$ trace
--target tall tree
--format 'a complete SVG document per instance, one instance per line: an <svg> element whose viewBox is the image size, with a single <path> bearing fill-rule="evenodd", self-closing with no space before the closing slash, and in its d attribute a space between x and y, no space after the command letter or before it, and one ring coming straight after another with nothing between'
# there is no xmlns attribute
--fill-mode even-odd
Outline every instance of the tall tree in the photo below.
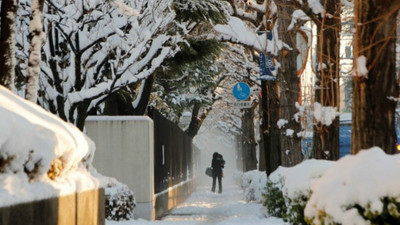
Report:
<svg viewBox="0 0 400 225"><path fill-rule="evenodd" d="M355 73L353 79L352 142L352 155L363 149L367 149L374 146L379 146L386 152L390 154L395 153L395 145L397 140L395 130L395 112L396 102L395 100L398 96L398 84L396 76L395 62L396 58L395 44L396 38L396 17L400 8L400 1L396 0L355 0L355 24L356 29L354 39L354 67Z"/></svg>
<svg viewBox="0 0 400 225"><path fill-rule="evenodd" d="M293 166L299 163L303 160L301 138L297 135L301 130L301 124L297 121L295 115L298 111L295 103L298 101L300 92L300 80L297 74L297 58L299 54L296 45L296 29L289 29L292 20L291 16L295 10L295 5L285 0L277 0L276 2L278 9L277 15L278 19L278 32L280 39L287 45L280 50L277 58L280 64L281 64L278 73L278 77L280 88L280 122L281 134L280 138L281 162L283 166Z"/></svg>
<svg viewBox="0 0 400 225"><path fill-rule="evenodd" d="M186 40L178 45L179 51L175 56L165 60L159 68L149 77L144 81L139 84L133 84L111 95L105 102L103 113L116 115L120 114L129 115L144 115L149 104L155 107L169 119L174 122L178 123L180 117L184 111L193 110L194 120L206 117L207 113L202 113L202 108L208 108L213 102L212 98L208 95L210 90L216 86L216 76L221 73L219 66L216 66L216 59L219 55L224 45L214 40L207 30L210 30L210 23L222 23L226 22L226 16L219 1L211 0L200 1L192 0L173 1L172 6L176 13L175 21L181 24L191 24L186 29L183 36ZM195 135L201 123L200 121L193 121L191 128L189 133Z"/></svg>
<svg viewBox="0 0 400 225"><path fill-rule="evenodd" d="M313 20L317 25L317 32L318 36L317 45L317 81L316 85L320 88L315 88L315 101L322 105L322 107L329 107L335 111L339 111L339 99L340 95L339 90L339 77L340 69L339 65L340 55L340 50L341 14L341 0L324 0L322 4L326 10L323 15L312 16ZM314 158L335 160L339 159L339 117L337 113L329 123L324 123L321 121L317 121L314 127L313 144L313 154ZM329 109L318 113L328 113ZM329 115L324 115L325 119Z"/></svg>
<svg viewBox="0 0 400 225"><path fill-rule="evenodd" d="M268 81L261 80L261 93L260 110L262 118L260 125L261 140L260 143L260 153L264 153L265 169L267 175L269 175L278 168L281 164L280 132L277 124L280 112L278 109L280 108L279 95L279 83L276 78ZM270 7L265 7L265 19L268 21L265 26L265 32L271 32L274 28L276 20L276 13L273 13ZM270 6L275 3L271 0L265 0L265 5ZM266 42L267 47L269 43L273 37L267 37ZM270 52L264 52L265 55L272 57ZM271 72L272 68L267 69Z"/></svg>
<svg viewBox="0 0 400 225"><path fill-rule="evenodd" d="M256 143L254 129L254 125L255 109L257 105L257 103L253 101L251 108L247 108L242 110L241 123L242 138L241 139L242 143L243 167L243 171L245 172L258 169L257 168Z"/></svg>
<svg viewBox="0 0 400 225"><path fill-rule="evenodd" d="M66 1L50 1L47 10L48 15L45 20L45 27L48 34L46 43L44 47L45 56L42 65L42 75L40 81L41 94L39 100L41 105L62 118L73 123L82 129L88 112L95 108L111 94L134 83L138 83L151 75L161 64L165 59L173 55L178 51L177 44L182 41L180 32L186 25L175 26L175 13L170 7L171 1L152 0L148 1L139 0L129 1L129 5L124 4L122 0L102 1Z"/></svg>
<svg viewBox="0 0 400 225"><path fill-rule="evenodd" d="M271 29L271 33L274 38L267 43L267 26L266 22L273 22L273 18L276 13L276 4L272 1L257 1L253 0L249 1L236 0L234 1L229 1L233 13L230 20L226 26L216 25L215 29L221 33L220 39L243 45L259 53L276 56L284 44L281 41L276 29ZM267 95L267 85L269 90L279 93L278 82L261 82L262 94L261 102L262 118L260 128L261 139L260 152L265 152L265 162L267 169L267 173L271 172L281 165L280 156L280 145L278 132L276 124L279 118L276 113L279 113L278 106L279 102L278 98L279 94L273 95Z"/></svg>
<svg viewBox="0 0 400 225"><path fill-rule="evenodd" d="M337 160L339 157L339 117L337 112L339 109L339 99L340 95L339 91L340 67L339 63L340 57L340 40L341 24L341 15L342 9L341 0L322 0L311 5L306 0L298 1L292 1L296 6L296 8L301 9L317 27L317 37L316 58L315 73L316 71L315 105L314 109L315 119L313 142L313 157L319 159L324 159Z"/></svg>
<svg viewBox="0 0 400 225"><path fill-rule="evenodd" d="M41 53L42 46L45 40L45 35L43 31L43 24L42 26L43 14L44 0L32 0L31 5L31 14L29 31L30 35L30 44L28 64L26 79L26 87L25 98L30 101L36 103L37 99L38 87L40 71Z"/></svg>
<svg viewBox="0 0 400 225"><path fill-rule="evenodd" d="M277 169L281 164L280 137L279 129L277 125L277 121L279 120L279 103L279 87L277 81L266 81L268 82L263 82L261 91L262 95L262 100L260 105L262 114L262 121L260 125L261 127L260 131L262 140L263 148L265 152L265 170L268 175Z"/></svg>
<svg viewBox="0 0 400 225"><path fill-rule="evenodd" d="M15 86L14 82L15 76L15 61L16 63L15 54L16 32L16 24L18 4L20 2L17 0L1 0L1 23L0 46L0 84L3 85L12 90L14 90Z"/></svg>

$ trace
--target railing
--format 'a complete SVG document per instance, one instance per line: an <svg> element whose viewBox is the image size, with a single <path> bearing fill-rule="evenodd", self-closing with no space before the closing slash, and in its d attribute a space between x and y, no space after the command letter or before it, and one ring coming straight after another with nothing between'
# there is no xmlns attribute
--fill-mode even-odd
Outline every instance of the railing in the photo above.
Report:
<svg viewBox="0 0 400 225"><path fill-rule="evenodd" d="M154 186L156 194L176 185L189 180L193 177L193 157L192 138L183 131L175 124L164 117L156 110L150 107L148 116L153 119L154 125Z"/></svg>

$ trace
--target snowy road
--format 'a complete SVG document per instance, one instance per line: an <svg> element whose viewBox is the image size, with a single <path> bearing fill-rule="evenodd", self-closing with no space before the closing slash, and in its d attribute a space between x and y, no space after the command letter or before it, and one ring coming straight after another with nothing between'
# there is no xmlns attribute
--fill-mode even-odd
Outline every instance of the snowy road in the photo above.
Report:
<svg viewBox="0 0 400 225"><path fill-rule="evenodd" d="M243 192L237 185L230 185L225 188L223 193L219 194L210 192L210 188L205 186L197 188L195 192L182 204L171 212L169 216L157 221L137 220L121 222L107 221L105 225L287 225L282 220L275 218L266 218L264 215L264 210L262 205L257 203L247 203L241 199L243 199Z"/></svg>

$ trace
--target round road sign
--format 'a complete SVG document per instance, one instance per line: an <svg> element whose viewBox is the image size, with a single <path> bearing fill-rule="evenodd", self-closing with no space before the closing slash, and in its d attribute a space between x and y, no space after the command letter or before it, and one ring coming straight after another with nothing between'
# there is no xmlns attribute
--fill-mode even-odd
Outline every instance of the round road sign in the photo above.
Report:
<svg viewBox="0 0 400 225"><path fill-rule="evenodd" d="M250 89L249 85L243 82L238 82L240 83L235 84L232 91L234 96L237 100L246 100L250 95Z"/></svg>

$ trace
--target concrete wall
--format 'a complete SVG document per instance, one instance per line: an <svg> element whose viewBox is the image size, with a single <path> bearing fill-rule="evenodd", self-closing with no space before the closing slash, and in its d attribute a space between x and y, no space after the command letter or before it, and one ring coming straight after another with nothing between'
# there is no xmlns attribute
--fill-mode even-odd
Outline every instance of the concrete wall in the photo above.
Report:
<svg viewBox="0 0 400 225"><path fill-rule="evenodd" d="M86 119L85 127L87 135L96 143L96 150L93 164L97 171L106 176L114 177L119 181L126 184L134 193L136 199L137 205L135 209L135 217L147 219L151 220L155 219L154 182L154 139L153 122L148 116L91 116Z"/></svg>
<svg viewBox="0 0 400 225"><path fill-rule="evenodd" d="M104 189L96 189L98 190L93 190L60 197L25 203L0 208L0 225L105 225L105 206Z"/></svg>

